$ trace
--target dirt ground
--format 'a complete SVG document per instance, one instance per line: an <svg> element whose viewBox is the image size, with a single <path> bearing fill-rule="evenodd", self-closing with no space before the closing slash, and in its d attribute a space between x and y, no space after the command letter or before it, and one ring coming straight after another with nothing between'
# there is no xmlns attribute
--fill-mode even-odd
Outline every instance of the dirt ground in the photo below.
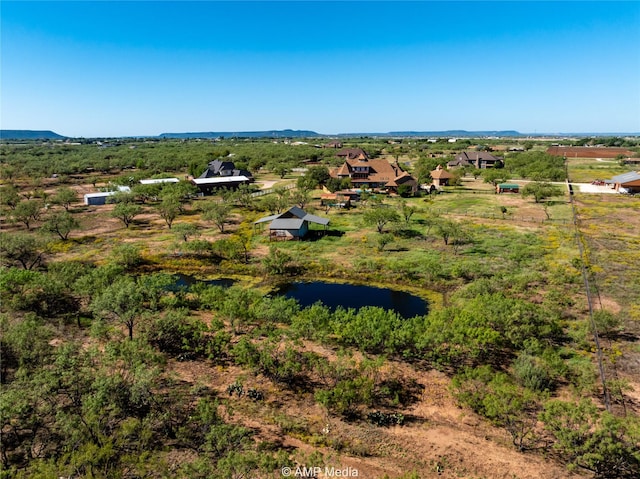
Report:
<svg viewBox="0 0 640 479"><path fill-rule="evenodd" d="M238 367L209 366L201 362L170 362L169 369L181 380L210 387L221 397L228 397L226 387L241 378L246 387L254 387L265 392L264 404L255 403L244 397L236 400L227 419L258 431L257 439L280 444L283 448L293 450L291 467L313 467L319 465L306 462L313 451L321 452L325 459L321 467L350 468L358 471L358 477L373 479L387 477L393 478L414 472L422 478L549 479L589 477L571 473L557 463L546 459L540 454L518 452L505 431L491 426L467 408L458 407L449 390L450 381L444 374L434 370L422 372L402 363L392 363L389 367L406 379L415 379L422 389L415 403L406 410L407 424L387 428L373 426L365 422L350 423L336 418L328 418L319 405L308 395L285 391L262 376L245 375ZM304 423L314 434L313 438L285 432L273 415L279 409L293 420ZM305 343L305 347L319 353L324 353L330 361L336 355L322 346ZM348 443L351 450L339 452L325 445L331 443Z"/></svg>

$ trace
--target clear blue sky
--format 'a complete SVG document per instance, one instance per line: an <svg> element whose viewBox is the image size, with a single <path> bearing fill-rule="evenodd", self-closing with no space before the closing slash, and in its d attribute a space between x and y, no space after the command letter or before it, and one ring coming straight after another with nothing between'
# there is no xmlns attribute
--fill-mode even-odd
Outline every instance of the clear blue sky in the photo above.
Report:
<svg viewBox="0 0 640 479"><path fill-rule="evenodd" d="M67 136L104 136L155 135L163 132L310 129L321 133L464 129L469 130L515 129L524 132L640 132L640 2L349 2L32 2L1 1L1 128L6 129L50 129Z"/></svg>

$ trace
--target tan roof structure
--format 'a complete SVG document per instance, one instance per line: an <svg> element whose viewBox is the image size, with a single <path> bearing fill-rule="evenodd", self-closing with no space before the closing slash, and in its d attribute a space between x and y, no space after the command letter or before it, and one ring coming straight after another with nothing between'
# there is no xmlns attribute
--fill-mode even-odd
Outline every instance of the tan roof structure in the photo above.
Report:
<svg viewBox="0 0 640 479"><path fill-rule="evenodd" d="M363 182L364 183L372 182L385 184L399 176L402 171L399 167L390 163L384 159L371 159L365 160L361 158L355 159L346 159L344 164L339 167L335 172L335 177L350 177L353 183Z"/></svg>
<svg viewBox="0 0 640 479"><path fill-rule="evenodd" d="M413 176L406 172L402 172L400 175L389 182L385 185L388 189L394 192L398 193L398 188L401 186L410 187L413 194L418 190L418 182Z"/></svg>
<svg viewBox="0 0 640 479"><path fill-rule="evenodd" d="M357 159L368 160L368 156L366 152L360 148L346 148L337 152L336 155L338 157L352 160Z"/></svg>
<svg viewBox="0 0 640 479"><path fill-rule="evenodd" d="M442 165L438 165L435 170L431 171L431 177L434 179L447 179L454 178L454 175L443 168Z"/></svg>
<svg viewBox="0 0 640 479"><path fill-rule="evenodd" d="M435 170L430 172L431 177L433 180L433 185L437 187L442 186L447 186L450 179L456 177L451 173L444 169L443 169L442 165L438 165Z"/></svg>
<svg viewBox="0 0 640 479"><path fill-rule="evenodd" d="M403 170L397 163L391 163L385 159L370 159L364 150L357 148L339 150L336 156L345 158L345 162L338 168L330 171L330 175L335 178L349 178L353 186L358 187L383 188L390 188L392 190L402 184L414 184L417 189L417 180Z"/></svg>

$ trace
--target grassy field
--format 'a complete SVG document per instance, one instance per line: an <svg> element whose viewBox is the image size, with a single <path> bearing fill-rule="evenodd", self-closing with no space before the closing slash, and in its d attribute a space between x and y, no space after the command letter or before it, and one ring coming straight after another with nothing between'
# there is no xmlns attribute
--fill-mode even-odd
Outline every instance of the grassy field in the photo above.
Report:
<svg viewBox="0 0 640 479"><path fill-rule="evenodd" d="M258 199L248 208L229 198L230 213L223 232L203 216L203 208L212 198L192 198L169 228L158 212L160 201L147 200L128 228L111 214L115 205L85 206L76 200L69 209L80 225L65 241L44 233L42 225L61 206L53 206L28 228L11 220L9 208L2 217L2 233L45 239L44 264L28 273L15 265L1 268L2 326L16 363L8 363L8 421L3 427L12 431L7 462L24 477L77 474L81 477L124 477L122 470L137 471L138 477L280 477L282 464L336 464L357 469L361 478L594 478L585 468L605 443L590 436L586 453L563 443L550 415L557 402L574 407L585 397L596 409L581 413L583 422L591 421L587 436L607 426L606 437L618 438L616 451L632 449L640 405L637 338L640 331L639 199L620 195L576 195L580 234L589 256L580 259L567 193L540 203L517 194L495 194L491 185L467 176L461 186L445 188L441 194L412 198L383 195L350 208L325 210L320 204L321 189L314 189L304 210L331 220L327 232L316 224L306 241L272 241L255 220L269 214ZM362 283L411 292L429 300L431 314L401 322L383 311L327 313L320 308L299 309L267 294L275 284L296 279ZM130 289L154 273L179 273L202 278L231 277L239 283L228 290L201 288L179 293L143 290L133 343L116 315L102 317L104 293L124 279ZM598 308L610 315L601 321L606 373L612 375L613 417L605 416L580 266L585 261L599 293ZM578 159L568 162L572 181L588 181L618 171L618 165ZM384 225L380 234L366 217L375 207L396 211L400 218ZM257 174L257 183L269 188L295 183L300 174ZM197 231L188 243L201 242L202 250L191 249L176 232L178 225L194 225ZM63 180L80 194L94 190L88 175ZM51 198L62 185L60 179L48 178L36 185ZM34 188L29 179L15 181L23 195ZM57 298L68 298L71 311L57 312ZM66 449L65 434L72 434L81 447ZM33 434L31 426L38 416L48 427ZM49 385L48 370L59 371L60 384ZM36 405L31 409L20 402L24 396ZM61 444L62 453L41 444ZM635 473L639 463L625 456ZM238 247L247 245L247 259ZM52 398L53 406L37 397Z"/></svg>
<svg viewBox="0 0 640 479"><path fill-rule="evenodd" d="M619 161L611 159L575 158L571 158L567 160L569 175L572 182L585 183L589 183L595 180L605 180L609 179L613 176L621 174L632 170L632 167L620 165Z"/></svg>

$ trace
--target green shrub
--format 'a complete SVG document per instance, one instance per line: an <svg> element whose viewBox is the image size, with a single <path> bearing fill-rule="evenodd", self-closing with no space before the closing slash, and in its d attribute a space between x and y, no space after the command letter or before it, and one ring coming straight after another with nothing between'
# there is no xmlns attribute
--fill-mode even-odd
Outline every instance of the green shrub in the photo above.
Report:
<svg viewBox="0 0 640 479"><path fill-rule="evenodd" d="M206 345L205 336L206 326L199 320L194 318L190 318L187 310L183 309L171 310L163 314L157 316L152 320L144 325L143 333L149 343L156 347L161 351L174 356L179 356L185 358L194 358L204 354Z"/></svg>
<svg viewBox="0 0 640 479"><path fill-rule="evenodd" d="M521 385L535 391L542 391L552 389L553 382L548 371L543 365L541 360L527 353L520 353L512 365L514 376Z"/></svg>

